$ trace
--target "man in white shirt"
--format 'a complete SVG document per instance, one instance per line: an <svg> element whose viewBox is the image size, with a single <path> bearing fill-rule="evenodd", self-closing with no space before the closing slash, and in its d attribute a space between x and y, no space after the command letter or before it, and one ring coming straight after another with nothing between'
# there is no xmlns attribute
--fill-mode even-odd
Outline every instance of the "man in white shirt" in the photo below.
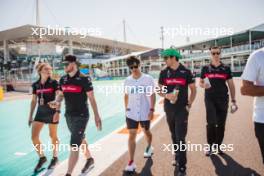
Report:
<svg viewBox="0 0 264 176"><path fill-rule="evenodd" d="M252 53L249 58L242 76L242 81L241 94L254 97L254 107L253 118L255 125L255 134L258 140L262 155L263 163L264 165L264 48L262 48Z"/></svg>
<svg viewBox="0 0 264 176"><path fill-rule="evenodd" d="M154 91L155 87L154 81L152 77L143 73L141 73L140 68L140 60L133 56L127 59L127 65L131 71L131 76L127 77L124 84L125 92L124 100L125 102L126 116L126 120L127 128L129 132L128 146L129 156L129 160L128 164L124 170L128 172L133 172L136 170L136 166L134 162L134 156L136 145L136 138L138 126L140 124L143 131L145 135L147 142L148 143L144 153L144 157L147 158L151 157L153 152L151 151L153 150L151 146L152 139L152 135L149 129L150 127L150 122L153 118L154 109L155 103L155 95Z"/></svg>

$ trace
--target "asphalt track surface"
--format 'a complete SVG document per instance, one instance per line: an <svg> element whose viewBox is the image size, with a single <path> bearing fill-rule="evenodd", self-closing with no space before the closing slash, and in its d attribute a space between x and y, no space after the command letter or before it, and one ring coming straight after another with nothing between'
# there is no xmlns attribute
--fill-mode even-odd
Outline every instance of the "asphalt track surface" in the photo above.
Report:
<svg viewBox="0 0 264 176"><path fill-rule="evenodd" d="M235 82L237 94L237 99L239 110L234 114L228 114L225 133L224 144L233 144L233 151L228 151L223 155L214 155L206 158L203 151L187 151L187 175L192 176L212 176L216 175L221 176L251 176L264 175L264 166L262 162L260 150L255 136L252 118L253 102L253 98L242 96L239 91L241 82L237 79ZM172 143L166 120L164 117L155 127L151 129L153 136L153 140L154 154L151 159L143 159L143 153L147 143L143 137L137 144L135 157L135 161L137 168L135 174L128 174L123 171L128 161L128 152L127 152L119 158L100 175L105 176L133 175L150 176L174 176L177 172L177 168L171 165L173 158L172 154L164 146ZM198 88L198 93L189 116L187 140L194 144L206 145L206 127L204 99L204 93L202 89Z"/></svg>

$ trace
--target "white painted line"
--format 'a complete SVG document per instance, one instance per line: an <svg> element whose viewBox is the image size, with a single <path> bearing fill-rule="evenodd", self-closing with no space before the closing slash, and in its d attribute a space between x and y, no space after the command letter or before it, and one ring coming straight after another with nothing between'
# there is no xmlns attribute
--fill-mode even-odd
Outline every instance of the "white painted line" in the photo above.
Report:
<svg viewBox="0 0 264 176"><path fill-rule="evenodd" d="M92 151L92 155L95 160L95 166L93 170L86 174L81 174L81 171L86 161L85 157L81 154L80 155L78 162L72 174L73 176L77 175L81 175L98 176L110 166L120 157L125 153L127 152L127 138L128 138L127 134L119 134L118 132L126 126L123 126L109 134L103 138L98 140L97 142L93 143L93 145L100 146L101 146L101 150ZM68 159L67 159L63 161L52 171L54 172L47 174L47 171L45 171L41 174L39 175L48 175L52 176L65 175L67 171L68 161ZM162 105L158 103L157 106L156 111L159 115L155 121L151 123L151 130L156 124L160 123L159 122L164 116ZM137 135L137 140L136 138L137 143L140 139L142 139L144 135L142 131L141 133Z"/></svg>

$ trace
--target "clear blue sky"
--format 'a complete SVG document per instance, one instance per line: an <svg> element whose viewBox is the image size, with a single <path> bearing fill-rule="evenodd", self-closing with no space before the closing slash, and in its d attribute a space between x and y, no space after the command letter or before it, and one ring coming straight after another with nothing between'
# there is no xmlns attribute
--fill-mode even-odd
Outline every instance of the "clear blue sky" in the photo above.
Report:
<svg viewBox="0 0 264 176"><path fill-rule="evenodd" d="M264 23L264 0L170 0L40 0L40 5L41 25L46 26L48 25L53 26L58 25L62 27L69 26L79 28L83 27L88 28L100 28L102 32L102 37L112 39L123 40L122 27L122 20L125 19L128 25L127 30L127 41L133 43L140 44L152 47L161 47L160 34L160 26L177 28L179 25L204 28L224 27L228 28L232 28L234 32L244 30L259 24ZM0 0L0 30L2 30L26 24L35 24L35 0ZM186 44L186 36L177 36L173 38L165 36L165 47L172 45L178 46ZM213 37L206 35L190 36L190 42L194 42Z"/></svg>

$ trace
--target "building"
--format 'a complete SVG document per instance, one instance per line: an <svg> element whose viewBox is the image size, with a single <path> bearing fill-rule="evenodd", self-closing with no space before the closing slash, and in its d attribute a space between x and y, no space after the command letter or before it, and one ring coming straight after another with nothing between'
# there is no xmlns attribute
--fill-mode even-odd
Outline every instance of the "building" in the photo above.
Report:
<svg viewBox="0 0 264 176"><path fill-rule="evenodd" d="M257 26L241 32L235 33L233 35L221 37L209 40L207 40L187 45L179 47L175 47L182 53L183 58L181 62L195 73L199 74L202 66L210 62L210 57L209 48L213 46L217 46L221 47L221 54L222 62L230 66L232 71L235 76L240 76L246 64L248 58L251 53L257 49L264 47L264 24L262 24Z"/></svg>
<svg viewBox="0 0 264 176"><path fill-rule="evenodd" d="M126 59L131 56L136 56L140 59L141 63L141 71L145 73L149 73L156 76L161 69L164 64L163 60L160 57L160 55L161 49L152 49L150 50L138 52L133 52L130 54L122 56L110 58L111 59L104 60L101 62L103 66L103 70L107 72L109 76L116 77L125 77L129 75L130 74L129 69L126 64Z"/></svg>
<svg viewBox="0 0 264 176"><path fill-rule="evenodd" d="M195 75L199 75L202 66L210 62L210 57L209 48L213 46L217 46L221 47L221 52L222 62L225 64L230 65L231 69L235 76L240 76L246 64L248 58L250 54L257 49L264 47L264 24L262 24L244 31L239 32L229 36L225 36L207 40L190 44L184 46L174 47L181 52L183 58L179 61L191 70ZM148 73L156 77L165 64L162 58L160 58L160 53L161 49L153 49L145 51L132 53L131 54L118 57L111 58L102 62L104 70L111 76L123 77L128 75L129 71L126 65L126 60L130 55L138 56L142 62L141 69L144 73Z"/></svg>

